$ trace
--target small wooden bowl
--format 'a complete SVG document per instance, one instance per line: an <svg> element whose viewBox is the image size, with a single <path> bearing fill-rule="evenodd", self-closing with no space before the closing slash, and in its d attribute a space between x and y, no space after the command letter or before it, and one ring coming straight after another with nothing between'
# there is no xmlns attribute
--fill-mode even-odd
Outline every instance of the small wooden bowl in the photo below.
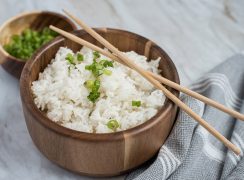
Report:
<svg viewBox="0 0 244 180"><path fill-rule="evenodd" d="M14 76L19 79L23 68L26 62L22 60L12 56L7 52L4 50L3 45L7 44L10 40L12 35L19 34L20 34L27 28L28 28L36 30L41 30L45 27L47 27L52 24L67 31L72 31L77 29L76 25L70 20L66 17L61 14L53 12L45 11L32 11L34 12L23 13L12 18L5 22L0 28L0 63L5 70Z"/></svg>
<svg viewBox="0 0 244 180"><path fill-rule="evenodd" d="M77 52L82 46L62 37L59 37L42 48L27 63L23 70L20 81L20 88L23 110L28 130L33 141L39 150L50 160L67 169L84 175L95 176L112 176L122 174L131 170L137 167L151 158L156 154L165 141L173 126L177 110L176 105L166 98L165 104L153 118L142 124L130 129L121 132L102 134L96 134L80 132L66 128L48 119L45 113L39 110L34 103L31 88L32 82L38 79L39 72L43 71L54 57L60 46L66 46ZM179 79L177 71L173 63L167 54L157 45L143 37L133 33L121 30L103 28L105 29L94 29L121 51L129 51L133 50L140 54L146 54L149 58L154 59L161 57L160 66L163 76L179 84ZM103 47L97 41L84 31L80 30L72 33L98 46ZM179 93L169 88L169 90L177 96L179 96Z"/></svg>

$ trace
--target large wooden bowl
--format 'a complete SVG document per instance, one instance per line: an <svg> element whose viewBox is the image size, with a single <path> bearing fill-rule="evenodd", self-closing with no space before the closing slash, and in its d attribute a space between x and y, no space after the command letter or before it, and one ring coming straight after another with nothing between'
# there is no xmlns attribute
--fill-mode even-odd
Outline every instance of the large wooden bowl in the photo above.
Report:
<svg viewBox="0 0 244 180"><path fill-rule="evenodd" d="M7 44L10 40L12 35L19 34L20 34L27 28L33 29L38 31L41 30L45 27L47 27L51 24L66 30L67 31L72 31L77 29L74 23L67 18L61 14L53 12L45 11L35 11L31 12L23 13L22 14L15 16L4 23L0 28L0 63L5 70L17 78L20 78L21 73L23 68L25 64L25 60L22 60L12 56L6 51L4 50L3 45Z"/></svg>
<svg viewBox="0 0 244 180"><path fill-rule="evenodd" d="M26 122L28 129L33 141L39 150L50 160L67 169L83 174L93 176L109 176L118 175L129 171L137 167L151 158L156 154L165 141L173 125L177 111L177 107L167 98L165 104L155 116L146 122L131 129L120 132L103 134L84 133L66 128L50 120L45 113L39 110L34 103L31 88L31 83L38 79L38 74L44 70L61 46L66 46L76 51L80 50L81 46L61 36L54 40L38 51L32 59L28 61L23 70L20 81L20 87L23 109ZM156 58L161 57L160 66L163 76L179 84L179 78L175 66L167 54L157 45L145 38L136 34L122 30L110 29L103 29L96 29L97 32L122 51L129 51L133 50L138 53L147 55L150 58ZM80 30L73 33L96 45L102 47L99 43L84 31ZM178 97L179 93L170 89Z"/></svg>

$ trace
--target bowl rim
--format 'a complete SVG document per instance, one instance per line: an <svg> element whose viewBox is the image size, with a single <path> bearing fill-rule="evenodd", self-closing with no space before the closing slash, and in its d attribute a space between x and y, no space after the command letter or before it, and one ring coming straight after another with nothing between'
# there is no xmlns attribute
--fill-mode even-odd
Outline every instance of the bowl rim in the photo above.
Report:
<svg viewBox="0 0 244 180"><path fill-rule="evenodd" d="M34 11L29 11L23 12L12 17L5 21L0 27L0 32L10 23L18 19L23 18L27 16L39 14L47 14L59 17L63 19L65 21L70 24L73 30L77 30L78 29L74 22L69 19L69 18L62 14L57 12L45 10L32 10ZM1 43L0 45L0 50L3 54L5 56L11 58L11 60L17 61L18 62L25 63L27 62L19 58L17 58L8 53L3 47ZM36 50L37 52L42 46Z"/></svg>
<svg viewBox="0 0 244 180"><path fill-rule="evenodd" d="M46 50L52 46L65 40L65 37L59 36L53 40L46 44L35 52L31 59L27 61L22 72L20 80L20 93L22 102L22 106L34 117L34 119L44 126L59 134L76 139L87 141L99 142L110 141L124 140L125 136L134 136L144 131L148 130L160 121L165 119L161 118L169 113L174 108L175 104L166 97L165 102L157 114L145 122L134 127L129 129L117 132L107 133L91 133L83 132L64 127L53 121L43 112L35 105L33 95L31 91L31 84L30 75L32 67L38 59ZM163 58L167 59L174 75L174 81L179 84L180 82L179 75L177 70L173 62L164 50L157 45L152 41L152 46L157 49L163 54ZM100 32L109 31L110 33L112 32L128 34L128 33L145 41L149 41L149 39L135 33L124 30L112 28L94 28L95 31ZM79 35L88 34L83 30L76 30L70 33L75 35ZM179 92L174 90L171 88L173 91L172 93L179 97ZM27 87L27 90L24 88Z"/></svg>

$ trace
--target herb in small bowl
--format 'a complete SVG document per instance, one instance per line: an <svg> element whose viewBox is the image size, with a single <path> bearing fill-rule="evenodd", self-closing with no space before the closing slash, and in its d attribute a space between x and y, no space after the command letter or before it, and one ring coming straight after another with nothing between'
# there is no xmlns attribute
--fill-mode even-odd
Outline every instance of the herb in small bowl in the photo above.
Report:
<svg viewBox="0 0 244 180"><path fill-rule="evenodd" d="M17 58L21 59L25 61L29 59L34 53L35 51L43 45L55 38L58 34L47 27L40 31L37 31L29 29L25 29L20 35L13 35L11 38L9 43L3 46L6 51L11 55Z"/></svg>

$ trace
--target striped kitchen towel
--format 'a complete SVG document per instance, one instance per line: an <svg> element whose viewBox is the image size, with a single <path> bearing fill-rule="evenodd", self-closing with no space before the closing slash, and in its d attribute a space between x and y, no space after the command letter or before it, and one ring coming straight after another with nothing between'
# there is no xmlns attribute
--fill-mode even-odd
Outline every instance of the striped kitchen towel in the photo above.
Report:
<svg viewBox="0 0 244 180"><path fill-rule="evenodd" d="M156 158L153 163L149 163L143 166L131 173L125 178L128 180L161 180L165 179L184 180L210 180L223 179L244 180L244 161L243 157L244 147L244 122L231 117L228 115L214 108L210 107L199 101L188 96L182 95L181 99L197 113L218 130L222 134L229 139L243 151L239 156L230 151L220 142L203 128L184 112L180 110L174 127L170 135L165 143L161 148ZM243 113L244 113L244 55L236 55L215 68L192 85L192 89L227 106Z"/></svg>

